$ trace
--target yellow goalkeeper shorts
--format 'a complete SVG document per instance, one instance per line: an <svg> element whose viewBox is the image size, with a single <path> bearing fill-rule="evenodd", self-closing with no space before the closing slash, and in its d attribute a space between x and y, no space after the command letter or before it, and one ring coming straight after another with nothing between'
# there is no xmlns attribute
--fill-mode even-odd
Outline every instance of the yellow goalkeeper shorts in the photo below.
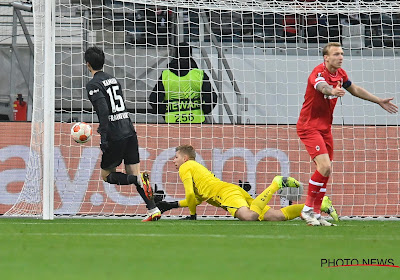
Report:
<svg viewBox="0 0 400 280"><path fill-rule="evenodd" d="M220 207L226 210L234 217L237 210L242 207L250 207L250 205L254 199L243 189L236 185L224 182L224 184L214 199Z"/></svg>

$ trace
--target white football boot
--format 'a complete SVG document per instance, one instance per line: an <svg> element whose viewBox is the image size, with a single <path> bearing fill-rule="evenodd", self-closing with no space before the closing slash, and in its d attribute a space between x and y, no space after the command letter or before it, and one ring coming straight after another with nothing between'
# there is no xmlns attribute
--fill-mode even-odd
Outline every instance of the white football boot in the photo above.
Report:
<svg viewBox="0 0 400 280"><path fill-rule="evenodd" d="M302 211L301 214L301 218L306 221L307 225L312 226L319 226L321 225L319 221L315 218L314 213L312 209L311 209L307 211Z"/></svg>
<svg viewBox="0 0 400 280"><path fill-rule="evenodd" d="M331 223L327 221L321 216L317 218L317 219L321 226L337 226L336 224L332 223Z"/></svg>

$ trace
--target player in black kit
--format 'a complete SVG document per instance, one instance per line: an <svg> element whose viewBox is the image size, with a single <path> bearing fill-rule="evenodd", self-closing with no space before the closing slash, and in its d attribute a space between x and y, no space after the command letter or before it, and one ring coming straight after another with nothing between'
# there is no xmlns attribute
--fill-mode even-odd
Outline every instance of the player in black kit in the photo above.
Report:
<svg viewBox="0 0 400 280"><path fill-rule="evenodd" d="M100 49L96 47L89 47L85 53L85 59L87 66L93 77L86 85L88 96L95 110L99 120L99 126L98 131L101 136L101 140L100 147L103 152L101 162L101 175L103 180L111 184L125 185L134 184L138 192L145 202L148 210L147 217L142 221L155 221L161 218L161 212L156 206L153 198L151 189L148 184L144 187L140 174L140 165L138 141L136 132L126 110L124 99L122 93L122 87L116 78L102 71L105 58L104 52ZM116 168L124 161L126 174L121 172L116 172Z"/></svg>

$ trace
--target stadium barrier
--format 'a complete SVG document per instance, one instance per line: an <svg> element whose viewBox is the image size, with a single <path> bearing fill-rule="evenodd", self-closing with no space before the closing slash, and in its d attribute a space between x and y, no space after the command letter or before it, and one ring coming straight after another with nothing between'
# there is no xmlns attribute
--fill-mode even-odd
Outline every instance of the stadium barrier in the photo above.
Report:
<svg viewBox="0 0 400 280"><path fill-rule="evenodd" d="M194 144L198 154L197 160L213 171L215 175L225 181L236 183L240 180L248 181L252 186L250 193L254 196L267 187L275 175L293 176L306 184L314 168L307 153L298 139L294 125L200 125L144 125L136 125L140 147L141 169L150 172L152 185L163 189L167 194L167 200L184 199L184 190L172 160L177 144ZM334 126L335 151L332 176L326 193L330 195L339 213L346 216L399 216L399 163L397 127L353 126ZM145 208L135 189L129 186L116 186L105 183L100 179L100 162L101 152L98 146L100 137L95 134L87 145L74 143L69 135L71 124L57 123L55 129L57 133L55 141L55 206L54 210L56 215L118 215L127 216L145 213ZM0 126L0 180L0 214L4 214L17 202L27 174L29 154L30 150L31 124L10 122ZM224 211L202 204L198 209L198 214L211 215L228 215ZM186 210L178 209L170 212L174 215L187 214ZM276 196L269 204L279 207L279 200ZM168 131L168 135L159 135L163 131Z"/></svg>

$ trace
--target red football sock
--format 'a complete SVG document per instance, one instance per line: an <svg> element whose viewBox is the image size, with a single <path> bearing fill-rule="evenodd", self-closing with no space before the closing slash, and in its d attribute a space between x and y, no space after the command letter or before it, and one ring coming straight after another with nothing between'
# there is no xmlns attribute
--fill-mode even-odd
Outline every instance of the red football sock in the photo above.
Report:
<svg viewBox="0 0 400 280"><path fill-rule="evenodd" d="M319 214L321 213L321 210L320 210L323 198L325 196L327 183L329 179L329 177L325 177L321 175L322 177L321 183L323 181L324 183L322 187L320 188L319 192L316 196L314 202L314 213Z"/></svg>
<svg viewBox="0 0 400 280"><path fill-rule="evenodd" d="M308 193L305 205L309 207L314 208L315 213L316 212L315 205L315 201L319 193L321 188L323 188L324 184L326 185L327 180L328 182L329 177L322 176L318 171L319 170L316 170L309 181Z"/></svg>
<svg viewBox="0 0 400 280"><path fill-rule="evenodd" d="M321 213L321 206L324 195L325 197L326 191L326 182L323 187L320 190L316 196L314 202L314 213L319 214Z"/></svg>

